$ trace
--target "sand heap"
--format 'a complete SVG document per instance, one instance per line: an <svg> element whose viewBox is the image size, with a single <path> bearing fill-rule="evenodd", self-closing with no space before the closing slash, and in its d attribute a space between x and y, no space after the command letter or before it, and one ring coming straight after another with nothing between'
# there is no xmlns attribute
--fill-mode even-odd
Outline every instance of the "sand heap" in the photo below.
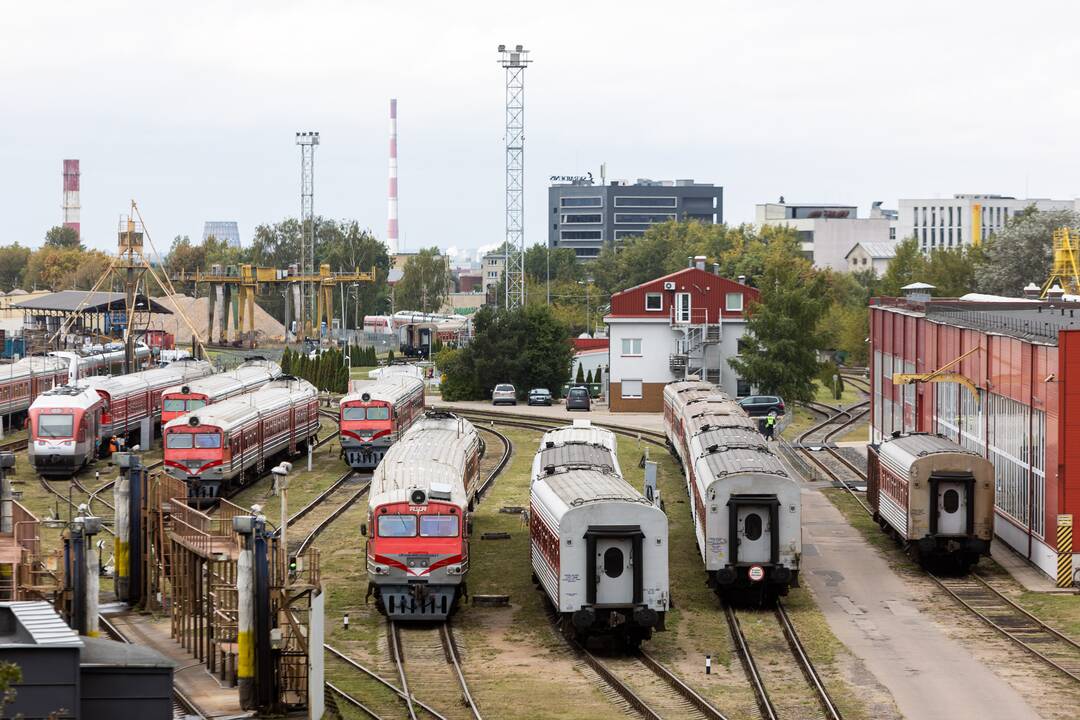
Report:
<svg viewBox="0 0 1080 720"><path fill-rule="evenodd" d="M176 314L172 316L162 316L161 323L166 331L175 333L177 346L190 343L192 338L191 330L181 317L178 310L183 312L205 341L211 341L207 334L208 320L208 298L195 298L182 294L153 298ZM255 309L254 326L257 340L283 339L285 331L284 325L256 304ZM236 330L230 316L229 325L229 340L236 339ZM219 331L216 327L212 341L217 343Z"/></svg>

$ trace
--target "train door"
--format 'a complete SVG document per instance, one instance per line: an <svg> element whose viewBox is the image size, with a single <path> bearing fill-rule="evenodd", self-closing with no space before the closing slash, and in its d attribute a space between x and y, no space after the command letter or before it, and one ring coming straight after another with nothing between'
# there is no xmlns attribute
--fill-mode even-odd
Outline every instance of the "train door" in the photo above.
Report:
<svg viewBox="0 0 1080 720"><path fill-rule="evenodd" d="M596 562L596 604L621 604L633 601L633 565L634 561L632 539L626 537L596 538L595 548Z"/></svg>
<svg viewBox="0 0 1080 720"><path fill-rule="evenodd" d="M960 480L938 480L932 484L936 487L937 523L936 534L947 535L968 535L968 507L969 499L968 494L971 483Z"/></svg>
<svg viewBox="0 0 1080 720"><path fill-rule="evenodd" d="M737 508L736 516L737 524L737 558L740 563L766 563L771 562L772 534L773 530L771 520L770 508L764 505L746 504L739 504Z"/></svg>

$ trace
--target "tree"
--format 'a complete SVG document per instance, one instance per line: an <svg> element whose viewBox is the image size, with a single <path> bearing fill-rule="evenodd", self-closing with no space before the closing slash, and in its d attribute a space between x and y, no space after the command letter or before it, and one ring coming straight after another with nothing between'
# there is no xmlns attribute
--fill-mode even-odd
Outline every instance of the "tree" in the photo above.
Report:
<svg viewBox="0 0 1080 720"><path fill-rule="evenodd" d="M25 271L32 251L16 243L12 245L0 247L0 290L8 292L18 287L22 284Z"/></svg>
<svg viewBox="0 0 1080 720"><path fill-rule="evenodd" d="M903 287L916 281L925 281L927 273L927 259L920 249L919 242L914 236L899 243L895 249L895 255L881 279L880 288L883 295L892 296L899 296Z"/></svg>
<svg viewBox="0 0 1080 720"><path fill-rule="evenodd" d="M446 295L449 279L445 258L440 253L437 247L421 249L418 254L409 258L405 265L402 278L396 284L394 289L396 309L409 310L423 312L438 312Z"/></svg>
<svg viewBox="0 0 1080 720"><path fill-rule="evenodd" d="M184 273L191 274L198 270L208 270L205 245L194 245L188 236L177 235L173 241L166 259L167 268L170 273Z"/></svg>
<svg viewBox="0 0 1080 720"><path fill-rule="evenodd" d="M316 256L319 262L329 264L334 271L369 271L374 269L376 273L375 282L358 283L353 287L345 287L349 304L348 310L350 317L344 319L347 327L361 327L363 315L379 313L385 306L388 293L387 278L390 265L390 258L385 245L374 237L370 230L362 229L356 221L329 222L320 223L316 237ZM341 301L340 291L334 295L335 306Z"/></svg>
<svg viewBox="0 0 1080 720"><path fill-rule="evenodd" d="M822 346L818 325L828 304L824 277L815 271L805 259L793 259L781 248L774 248L768 253L760 283L761 299L749 308L750 316L747 322L744 348L740 355L728 361L733 369L762 392L779 395L789 400L810 401L814 394L814 379L817 375L819 365L815 352Z"/></svg>
<svg viewBox="0 0 1080 720"><path fill-rule="evenodd" d="M81 250L83 247L80 242L78 232L74 228L63 226L55 226L46 231L44 247L73 250Z"/></svg>
<svg viewBox="0 0 1080 720"><path fill-rule="evenodd" d="M569 379L573 352L566 327L556 319L551 309L545 305L528 305L511 311L483 308L474 315L474 337L468 346L459 350L443 350L438 357L438 365L446 377L442 393L447 400L489 398L494 385L501 382L510 382L520 389L539 387L557 390Z"/></svg>
<svg viewBox="0 0 1080 720"><path fill-rule="evenodd" d="M576 254L572 248L550 248L545 244L537 244L527 248L525 255L525 272L527 276L539 283L546 283L549 277L548 272L550 262L550 278L553 282L559 280L576 282L584 277L584 266L577 261Z"/></svg>
<svg viewBox="0 0 1080 720"><path fill-rule="evenodd" d="M1032 207L1013 216L1005 227L990 237L981 249L982 259L975 271L976 286L979 292L1017 297L1021 295L1023 287L1030 283L1041 286L1049 276L1053 262L1053 232L1060 227L1069 227L1074 234L1080 226L1080 215L1071 211L1037 211Z"/></svg>
<svg viewBox="0 0 1080 720"><path fill-rule="evenodd" d="M932 250L928 258L926 272L926 282L935 286L934 295L942 297L959 297L976 289L976 272L977 268L975 258L978 252L964 247L943 249L939 248ZM1019 294L1019 288L1013 294Z"/></svg>
<svg viewBox="0 0 1080 720"><path fill-rule="evenodd" d="M577 372L575 380L576 384L584 384L586 380L582 363L578 363Z"/></svg>

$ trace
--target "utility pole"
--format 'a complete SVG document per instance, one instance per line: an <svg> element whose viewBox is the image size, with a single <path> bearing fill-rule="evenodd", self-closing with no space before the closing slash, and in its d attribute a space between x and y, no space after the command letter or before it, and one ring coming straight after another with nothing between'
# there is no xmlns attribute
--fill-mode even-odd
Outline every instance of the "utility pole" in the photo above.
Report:
<svg viewBox="0 0 1080 720"><path fill-rule="evenodd" d="M505 306L508 310L525 305L524 252L524 197L523 192L524 170L524 72L530 62L527 51L520 44L509 50L506 45L499 45L500 63L505 70L505 148L506 240L504 246L504 280Z"/></svg>

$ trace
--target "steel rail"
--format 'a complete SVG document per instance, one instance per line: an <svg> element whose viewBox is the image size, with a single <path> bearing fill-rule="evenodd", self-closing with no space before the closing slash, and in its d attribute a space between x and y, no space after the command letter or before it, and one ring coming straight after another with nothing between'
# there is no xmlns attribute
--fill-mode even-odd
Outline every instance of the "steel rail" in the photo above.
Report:
<svg viewBox="0 0 1080 720"><path fill-rule="evenodd" d="M316 527L306 536L296 550L295 555L299 556L307 549L330 524L339 517L362 497L367 494L370 488L370 478L366 483L359 488L343 503L336 508L327 517L320 521Z"/></svg>
<svg viewBox="0 0 1080 720"><path fill-rule="evenodd" d="M459 651L448 620L439 626L440 635L448 662L452 665L461 688L464 700L475 720L483 720L480 712L469 689L463 673Z"/></svg>
<svg viewBox="0 0 1080 720"><path fill-rule="evenodd" d="M725 603L724 608L725 615L735 646L736 652L739 656L752 686L760 712L765 720L779 720L775 708L770 699L734 610L729 604Z"/></svg>
<svg viewBox="0 0 1080 720"><path fill-rule="evenodd" d="M645 651L638 649L638 656L642 663L667 683L687 701L691 704L710 720L728 720L721 711L679 678L669 669L657 661Z"/></svg>
<svg viewBox="0 0 1080 720"><path fill-rule="evenodd" d="M497 477L501 474L508 464L512 453L513 447L512 442L503 434L489 427L484 427L481 425L475 425L476 429L495 435L503 444L504 448L501 458L477 491L475 498L479 501L484 496Z"/></svg>
<svg viewBox="0 0 1080 720"><path fill-rule="evenodd" d="M997 596L1004 597L998 591L974 574L960 578L942 579L930 571L926 571L928 576L940 587L946 591L954 600L999 633L1055 669L1074 680L1080 681L1080 664L1074 669L1067 668L1035 647L1034 643L1026 641L1021 637L993 619L965 599L955 588L950 586L950 581L963 581L974 577L977 582ZM1048 636L1058 641L1063 641L1073 648L1080 649L1076 642L1048 626L1014 603L1005 599L1009 610L1013 612L1013 617L1019 617L1023 620L1032 620L1035 626L1027 628L1028 632L1035 631L1043 634L1044 639Z"/></svg>
<svg viewBox="0 0 1080 720"><path fill-rule="evenodd" d="M366 715L374 720L381 720L381 716L369 708L356 698L344 691L329 681L325 681L325 687L338 697L342 699L352 707L362 712Z"/></svg>
<svg viewBox="0 0 1080 720"><path fill-rule="evenodd" d="M654 710L622 680L609 669L606 665L579 643L571 640L570 645L576 652L597 674L603 681L641 715L647 720L664 720L661 716Z"/></svg>
<svg viewBox="0 0 1080 720"><path fill-rule="evenodd" d="M814 665L801 642L794 626L783 605L778 598L774 611L780 623L792 653L798 662L807 680L814 689L820 703L828 718L832 720L842 720L842 715L829 694Z"/></svg>
<svg viewBox="0 0 1080 720"><path fill-rule="evenodd" d="M288 518L288 522L291 524L303 518L326 499L331 494L342 486L354 474L355 470L351 469L344 473L341 477L332 484L326 488L306 505L294 514Z"/></svg>
<svg viewBox="0 0 1080 720"><path fill-rule="evenodd" d="M384 687L397 695L404 702L407 698L406 693L373 671L347 655L328 644L324 644L324 649L333 656L374 680ZM428 705L415 697L410 700L423 710L438 720L446 720L446 718Z"/></svg>
<svg viewBox="0 0 1080 720"><path fill-rule="evenodd" d="M79 508L79 504L73 500L70 499L51 485L50 481L43 476L39 476L39 481L44 488L53 495L62 500L72 509L77 511ZM102 522L101 528L110 535L115 535L114 530L109 527L105 523L106 518L101 518ZM89 503L87 503L87 510L90 511Z"/></svg>
<svg viewBox="0 0 1080 720"><path fill-rule="evenodd" d="M412 694L409 688L401 649L400 640L396 623L388 617L386 621L388 640L388 646L393 660L395 664L403 692L403 696L410 720L418 720L414 706Z"/></svg>

